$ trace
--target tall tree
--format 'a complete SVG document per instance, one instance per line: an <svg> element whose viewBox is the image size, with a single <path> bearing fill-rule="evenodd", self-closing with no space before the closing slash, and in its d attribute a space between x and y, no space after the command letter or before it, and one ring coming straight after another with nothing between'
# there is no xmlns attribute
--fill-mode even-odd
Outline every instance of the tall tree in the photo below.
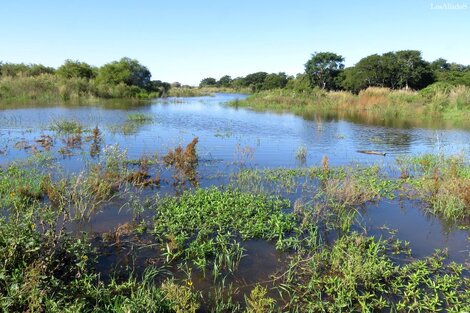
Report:
<svg viewBox="0 0 470 313"><path fill-rule="evenodd" d="M309 76L310 80L312 86L316 86L321 88L329 90L337 88L336 82L336 78L343 69L344 67L344 58L341 56L331 52L320 52L318 53L314 53L311 58L305 65L305 73Z"/></svg>
<svg viewBox="0 0 470 313"><path fill-rule="evenodd" d="M421 56L421 52L416 50L404 50L396 52L397 62L400 68L398 79L398 83L400 87L408 89L409 88L419 89L425 87L427 84L432 83L432 74L428 62L424 61Z"/></svg>

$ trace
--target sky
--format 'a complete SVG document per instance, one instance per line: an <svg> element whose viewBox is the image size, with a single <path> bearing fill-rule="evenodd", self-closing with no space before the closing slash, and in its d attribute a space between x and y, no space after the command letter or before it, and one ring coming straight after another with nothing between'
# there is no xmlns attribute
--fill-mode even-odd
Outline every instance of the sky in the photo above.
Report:
<svg viewBox="0 0 470 313"><path fill-rule="evenodd" d="M351 66L367 55L407 49L420 50L428 62L442 57L452 62L470 64L470 1L450 0L439 1L429 0L320 1L316 0L203 0L199 1L179 0L71 0L65 1L39 0L0 0L0 61L19 63L39 63L58 68L66 59L79 60L97 66L125 57L137 59L152 72L152 79L196 85L205 77L219 78L224 75L236 77L259 71L274 72L285 72L291 76L304 71L304 65L314 52L330 51L344 56L346 66Z"/></svg>

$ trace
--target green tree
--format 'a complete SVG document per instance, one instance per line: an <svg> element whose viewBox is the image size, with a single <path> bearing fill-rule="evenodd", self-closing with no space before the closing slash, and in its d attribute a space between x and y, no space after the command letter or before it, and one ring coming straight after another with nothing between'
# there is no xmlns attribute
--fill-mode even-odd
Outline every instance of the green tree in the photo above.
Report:
<svg viewBox="0 0 470 313"><path fill-rule="evenodd" d="M331 52L321 52L317 53L314 53L311 58L305 65L305 73L309 76L312 87L316 86L322 89L332 90L336 88L336 79L344 67L344 58L341 56Z"/></svg>
<svg viewBox="0 0 470 313"><path fill-rule="evenodd" d="M402 88L407 88L420 89L425 87L434 81L431 70L428 63L422 59L421 52L416 50L404 50L396 52L397 62L400 69L398 75L398 85Z"/></svg>
<svg viewBox="0 0 470 313"><path fill-rule="evenodd" d="M217 82L215 78L210 77L202 79L199 85L199 87L216 86L217 84Z"/></svg>
<svg viewBox="0 0 470 313"><path fill-rule="evenodd" d="M90 79L94 77L94 71L92 67L88 64L83 62L79 62L78 60L74 61L69 59L67 59L57 70L56 74L62 77L67 78L83 78Z"/></svg>
<svg viewBox="0 0 470 313"><path fill-rule="evenodd" d="M293 91L302 93L311 91L312 89L310 84L310 80L307 74L303 73L301 74L297 74L297 76L296 77L292 79L288 79L288 81L285 88L293 90Z"/></svg>
<svg viewBox="0 0 470 313"><path fill-rule="evenodd" d="M439 58L432 62L431 62L430 67L433 71L442 70L440 71L445 71L450 70L451 65L446 61L448 60L441 58Z"/></svg>
<svg viewBox="0 0 470 313"><path fill-rule="evenodd" d="M265 72L255 72L257 73L252 73L248 75L243 78L243 86L248 87L249 87L254 91L258 91L262 89L264 82L265 79L268 74Z"/></svg>
<svg viewBox="0 0 470 313"><path fill-rule="evenodd" d="M232 83L232 79L231 76L227 75L224 76L223 76L217 81L217 85L221 87L230 87Z"/></svg>
<svg viewBox="0 0 470 313"><path fill-rule="evenodd" d="M283 72L281 72L277 74L273 73L267 75L264 80L263 83L262 89L264 90L268 90L280 88L284 88L286 85L288 81L287 75Z"/></svg>
<svg viewBox="0 0 470 313"><path fill-rule="evenodd" d="M171 87L170 83L166 82L162 82L161 80L153 80L149 82L147 86L147 90L151 92L156 92L160 98L168 95L168 91L172 88Z"/></svg>
<svg viewBox="0 0 470 313"><path fill-rule="evenodd" d="M365 83L364 79L365 75L359 71L358 67L348 67L343 70L338 77L337 82L339 86L343 89L350 91L357 94L360 90L365 88Z"/></svg>
<svg viewBox="0 0 470 313"><path fill-rule="evenodd" d="M125 57L120 60L112 62L104 65L98 70L98 74L96 80L100 83L117 85L123 83L129 86L134 86L146 89L147 88L151 78L151 74L147 67L140 64L137 60Z"/></svg>

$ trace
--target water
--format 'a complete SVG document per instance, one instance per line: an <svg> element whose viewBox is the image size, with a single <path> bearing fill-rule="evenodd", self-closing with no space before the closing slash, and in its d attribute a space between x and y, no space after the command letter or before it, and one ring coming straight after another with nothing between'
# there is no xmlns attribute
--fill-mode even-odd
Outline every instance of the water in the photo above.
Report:
<svg viewBox="0 0 470 313"><path fill-rule="evenodd" d="M397 156L431 153L442 153L447 154L468 153L470 148L470 132L466 130L430 128L395 128L382 125L333 118L325 119L315 115L306 117L285 113L256 112L252 110L227 106L227 102L246 97L239 94L218 94L206 97L158 99L141 105L119 103L69 107L51 106L11 107L0 110L0 165L4 166L15 160L30 157L32 149L14 147L20 141L32 146L41 135L53 135L48 126L56 120L71 119L81 122L88 130L98 126L104 134L100 148L110 144L116 144L127 150L128 159L138 159L143 155L165 155L168 150L180 144L187 144L195 137L199 138L197 149L200 158L199 169L202 187L227 183L226 174L236 171L240 165L259 168L296 167L299 163L295 156L298 149L303 146L308 150L306 165L319 165L324 155L328 156L330 165L345 165L353 163L376 164L393 168ZM438 218L425 216L419 204L414 202L382 201L378 204L370 205L364 216L372 234L380 235L379 226L385 225L398 230L398 238L411 241L411 247L417 256L430 255L435 248L448 248L451 258L462 262L469 260L468 232L444 226ZM62 166L65 171L76 172L93 159L89 154L90 143L85 143L70 156L56 153L66 144L60 138L56 138L50 152ZM118 204L97 215L88 226L91 231L100 233L111 229L131 218L131 214L120 211ZM153 122L138 126L129 133L122 133L121 128L126 122L128 113L143 113L153 116ZM358 153L357 150L373 150L386 153L385 157ZM170 183L163 183L162 191L170 189ZM251 273L248 264L243 271Z"/></svg>

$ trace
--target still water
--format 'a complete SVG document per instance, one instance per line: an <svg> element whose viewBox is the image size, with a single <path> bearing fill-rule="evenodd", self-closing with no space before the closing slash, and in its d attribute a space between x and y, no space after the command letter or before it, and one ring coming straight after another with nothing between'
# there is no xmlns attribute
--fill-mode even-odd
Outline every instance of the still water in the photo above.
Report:
<svg viewBox="0 0 470 313"><path fill-rule="evenodd" d="M0 110L0 165L5 166L13 161L31 156L34 143L42 135L54 135L49 126L59 120L74 120L80 122L87 130L99 126L103 137L100 149L112 144L118 144L120 148L127 150L128 159L138 159L143 155L160 157L179 144L187 145L195 136L199 138L197 149L200 160L198 170L200 174L202 187L227 183L226 175L239 169L240 164L253 168L298 167L296 152L302 146L307 150L306 166L319 165L323 156L328 156L330 165L346 165L354 163L377 164L392 169L398 156L428 153L459 154L470 155L470 132L465 130L430 128L391 128L377 123L372 125L359 121L354 122L337 118L324 118L317 116L304 117L286 113L257 112L247 109L228 106L228 102L247 96L238 94L216 94L204 97L159 99L143 104L116 103L66 107L52 105L9 107ZM427 216L423 213L421 204L410 201L386 200L368 206L362 215L371 233L379 236L382 225L398 230L398 238L409 241L416 256L428 255L438 248L448 248L451 259L463 262L468 261L470 248L468 231L445 227L438 218ZM62 139L56 137L50 151L66 172L77 172L93 159L86 144L76 149L71 156L57 153L65 144ZM95 232L104 232L131 217L112 205L92 220L90 229ZM153 121L126 130L122 130L130 113L143 113L152 117ZM383 152L385 156L360 154L357 150L373 150Z"/></svg>

